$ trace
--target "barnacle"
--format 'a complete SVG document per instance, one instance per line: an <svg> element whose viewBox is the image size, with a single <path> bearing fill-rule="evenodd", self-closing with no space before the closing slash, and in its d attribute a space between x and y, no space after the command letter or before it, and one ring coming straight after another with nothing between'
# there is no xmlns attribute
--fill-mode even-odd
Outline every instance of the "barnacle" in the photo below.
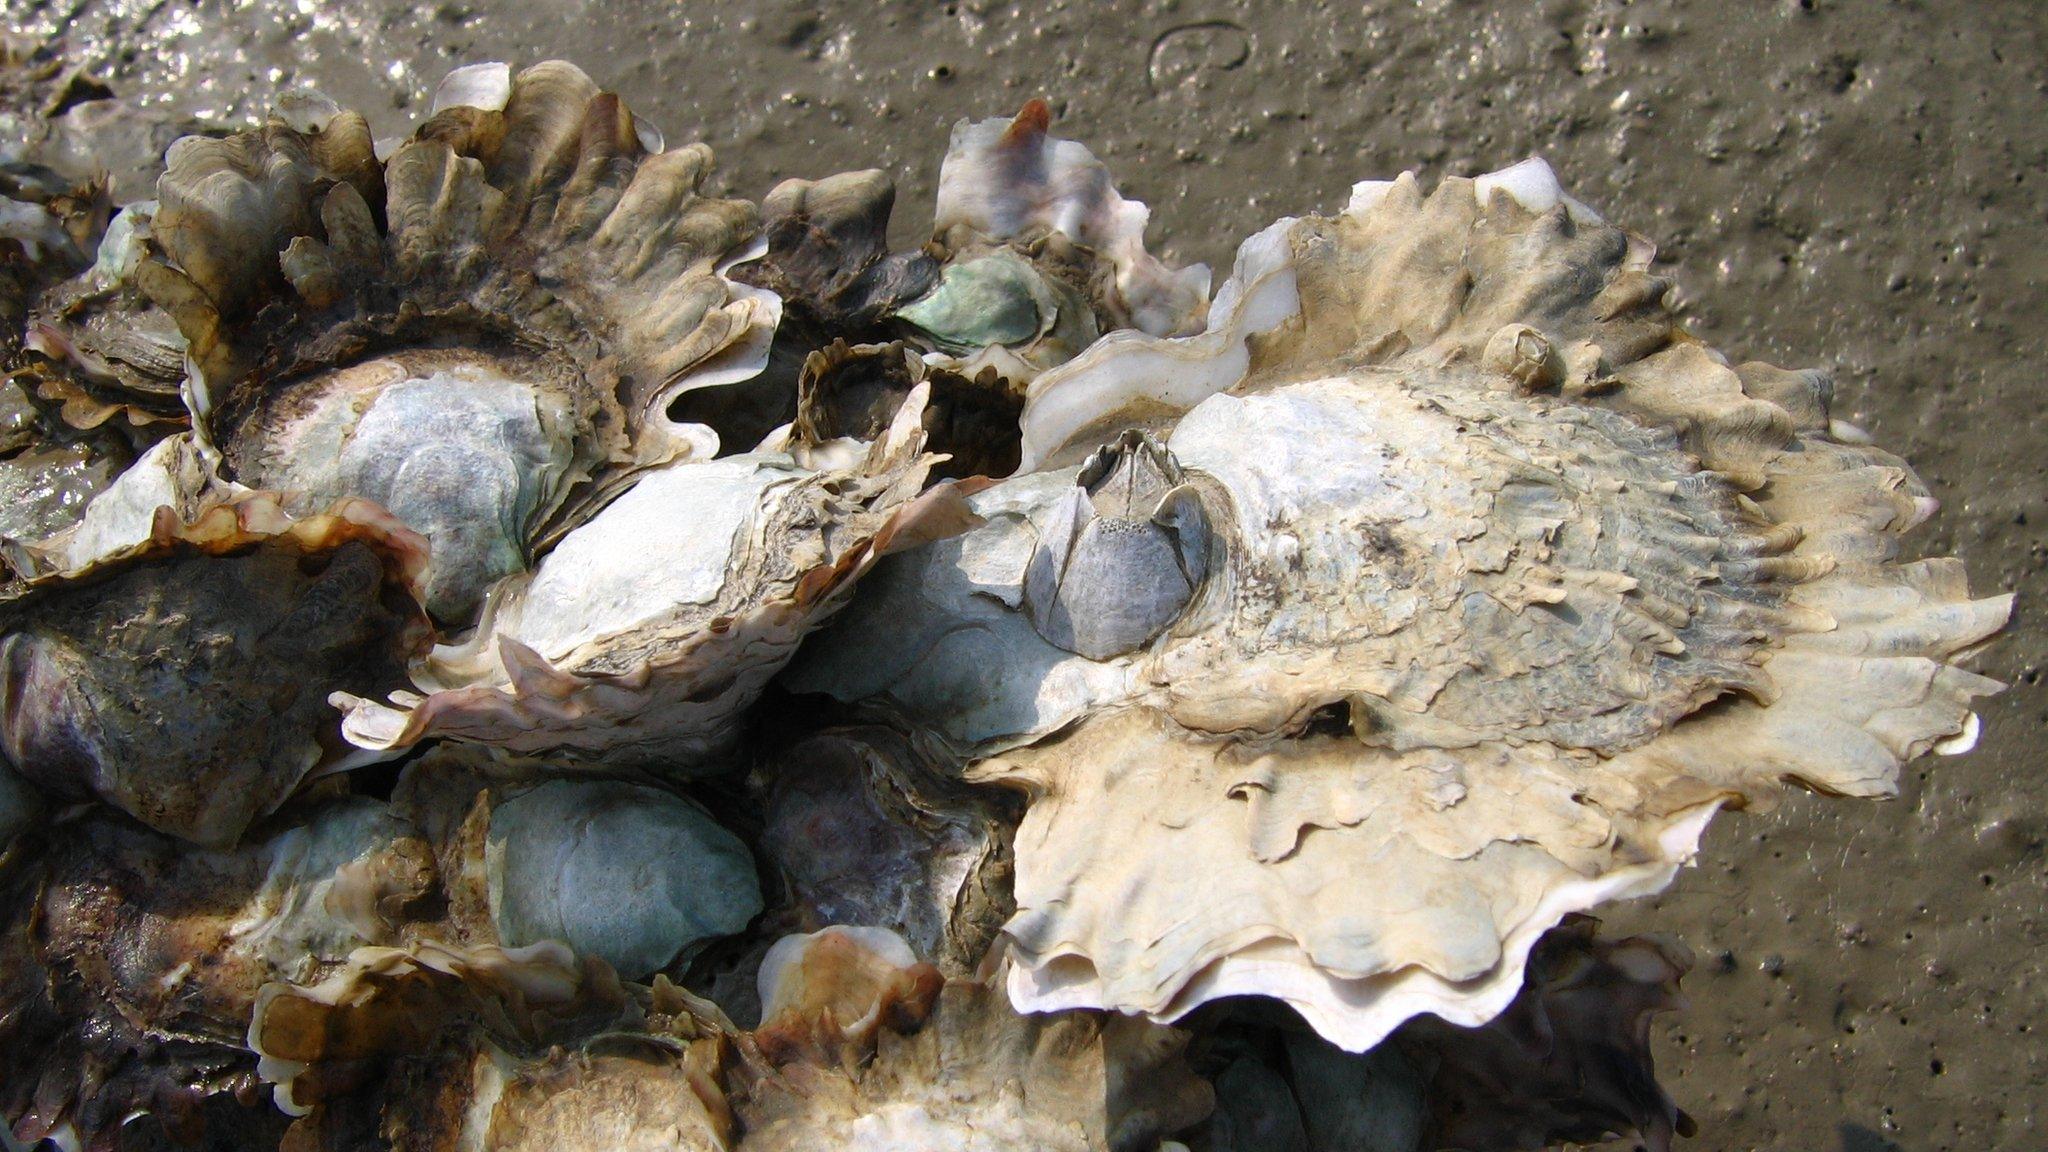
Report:
<svg viewBox="0 0 2048 1152"><path fill-rule="evenodd" d="M1111 1008L1175 1020L1209 999L1254 993L1287 1000L1330 1040L1360 1051L1423 1011L1468 1026L1493 1017L1518 991L1529 947L1564 914L1668 884L1717 806L1766 801L1787 782L1856 796L1888 793L1901 762L1971 731L1969 700L1998 686L1950 663L2003 624L2011 598L1967 599L1955 561L1894 562L1898 540L1932 505L1896 458L1832 434L1819 377L1726 362L1675 327L1641 244L1561 193L1546 168L1526 166L1422 195L1412 177L1360 189L1343 215L1284 222L1248 241L1202 335L1111 338L1032 382L1024 418L1026 469L1063 458L1074 438L1118 424L1159 429L1185 508L1120 522L1117 548L1076 581L1075 506L1105 465L1021 473L973 498L985 526L878 572L868 596L788 677L793 687L886 705L980 759L969 778L1026 788L1033 799L1019 832L1011 995L1024 1009ZM1077 624L1099 610L1103 641L1083 645Z"/></svg>
<svg viewBox="0 0 2048 1152"><path fill-rule="evenodd" d="M1934 503L1907 467L1831 416L1826 374L1728 362L1675 322L1648 246L1565 194L1540 160L1423 193L1413 176L1358 185L1342 213L1283 219L1245 241L1222 287L1145 251L1146 213L1080 143L1052 138L1047 104L953 130L930 245L889 252L890 178L875 170L787 181L754 206L703 194L709 151L677 147L568 63L458 68L411 133L377 145L361 115L297 93L256 130L175 144L155 197L114 214L96 191L0 173L0 271L10 377L0 404L0 908L0 1112L17 1138L110 1148L145 1114L170 1138L319 1149L1012 1149L1526 1148L1627 1134L1660 1151L1691 1124L1652 1076L1647 1019L1674 1006L1685 951L1659 938L1599 939L1583 910L1668 885L1720 808L1767 805L1787 787L1884 796L1907 759L1972 741L1971 699L2000 687L1961 666L2006 620L2011 598L1970 599L1956 560L1897 558Z"/></svg>

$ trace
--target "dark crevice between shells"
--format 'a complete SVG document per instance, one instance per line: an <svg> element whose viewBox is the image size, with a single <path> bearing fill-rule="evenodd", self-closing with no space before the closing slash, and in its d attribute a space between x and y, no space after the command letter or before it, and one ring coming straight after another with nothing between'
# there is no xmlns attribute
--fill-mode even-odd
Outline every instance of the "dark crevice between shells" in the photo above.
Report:
<svg viewBox="0 0 2048 1152"><path fill-rule="evenodd" d="M941 368L928 368L907 343L854 345L838 340L807 357L799 380L795 430L799 439L815 445L845 436L869 442L881 437L908 394L921 382L930 384L930 396L922 415L927 450L951 457L932 470L932 480L977 476L1002 477L1014 472L1020 462L1022 397L1006 386L992 367L972 379Z"/></svg>
<svg viewBox="0 0 2048 1152"><path fill-rule="evenodd" d="M685 393L669 408L672 421L707 424L720 433L723 454L745 451L799 413L798 382L808 357L839 339L854 344L887 342L900 333L890 317L898 307L925 294L937 282L939 264L928 252L890 253L887 248L888 223L895 196L894 181L878 170L838 174L817 181L789 180L774 188L762 205L767 254L732 269L733 280L777 293L785 308L764 371L754 379L740 384Z"/></svg>

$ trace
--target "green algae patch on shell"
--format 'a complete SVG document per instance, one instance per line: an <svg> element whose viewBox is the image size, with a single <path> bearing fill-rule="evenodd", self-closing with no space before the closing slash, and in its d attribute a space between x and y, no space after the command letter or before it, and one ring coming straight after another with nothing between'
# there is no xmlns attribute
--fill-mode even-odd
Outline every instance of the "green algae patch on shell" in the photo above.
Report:
<svg viewBox="0 0 2048 1152"><path fill-rule="evenodd" d="M1411 178L1360 188L1346 214L1283 221L1247 242L1203 334L1166 340L1119 333L1032 383L1024 419L1025 472L975 497L985 526L880 571L859 605L785 676L792 687L886 708L982 759L970 778L1024 789L1032 803L1019 830L1009 992L1023 1009L1112 1008L1172 1020L1217 997L1262 994L1287 1001L1334 1043L1361 1051L1417 1013L1477 1025L1507 1007L1537 939L1564 914L1667 885L1718 806L1767 803L1789 783L1855 796L1888 794L1905 759L1968 737L1970 699L1998 686L1955 665L2005 621L2009 597L1970 601L1953 560L1897 564L1898 538L1932 507L1897 459L1834 435L1819 378L1722 360L1673 324L1644 245L1561 193L1545 168L1526 166L1422 195ZM1061 539L1052 514L1081 478L1059 464L1114 428L1155 429L1197 499L1211 539L1204 577L1177 618L1156 635L1084 656L1033 628L1030 567ZM1114 564L1101 577L1113 594L1127 579ZM1358 875L1404 878L1361 892Z"/></svg>
<svg viewBox="0 0 2048 1152"><path fill-rule="evenodd" d="M715 449L709 430L674 423L667 409L687 389L747 378L764 364L781 305L774 295L727 279L724 270L756 248L754 206L700 194L712 157L701 144L670 149L573 65L550 61L505 77L504 92L454 82L425 123L380 161L361 116L325 105L283 112L258 129L221 139L188 138L172 148L151 230L163 258L144 261L134 273L152 305L171 315L188 344L193 369L184 391L205 440L219 448L227 477L258 488L290 488L318 501L360 496L384 504L433 540L428 606L450 626L468 625L489 585L526 567L554 539L597 508L641 469Z"/></svg>
<svg viewBox="0 0 2048 1152"><path fill-rule="evenodd" d="M189 524L160 507L149 540L96 560L86 568L41 576L19 587L3 606L5 703L0 709L0 747L24 777L67 801L96 797L165 832L206 845L229 846L255 820L277 807L312 773L347 758L327 693L390 681L429 638L414 583L424 562L425 542L365 501L345 501L324 514L293 519L274 494L259 494L210 509Z"/></svg>

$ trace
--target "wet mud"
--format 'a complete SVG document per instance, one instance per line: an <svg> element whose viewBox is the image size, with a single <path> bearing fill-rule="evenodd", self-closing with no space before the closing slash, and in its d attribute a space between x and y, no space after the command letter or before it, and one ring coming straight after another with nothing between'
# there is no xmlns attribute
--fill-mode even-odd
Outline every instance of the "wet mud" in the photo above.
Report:
<svg viewBox="0 0 2048 1152"><path fill-rule="evenodd" d="M972 3L679 4L663 0L449 0L422 2L6 0L7 26L45 38L112 85L124 104L91 128L111 148L123 196L143 194L162 123L245 124L283 87L314 84L396 134L450 65L484 59L571 58L679 141L701 138L716 150L724 189L758 199L779 179L877 165L898 176L897 235L913 240L926 228L947 132L957 118L1005 113L1041 94L1053 103L1057 132L1085 140L1154 212L1155 252L1225 266L1236 241L1279 215L1341 207L1350 182L1415 168L1427 182L1543 154L1576 195L1657 242L1696 332L1734 358L1833 369L1838 413L1912 461L1946 507L1917 537L1918 548L1963 556L1978 594L2019 590L2015 623L1976 663L2013 688L1983 705L1984 739L1973 755L1916 763L1892 803L1805 800L1717 821L1698 865L1661 898L1606 913L1617 930L1673 933L1698 954L1686 1012L1663 1026L1659 1059L1673 1095L1700 1121L1696 1148L1871 1152L2040 1147L2048 1127L2048 807L2044 617L2048 617L2048 423L2040 419L2048 352L2048 22L2037 0L1943 4L1840 0L1551 0L1541 3Z"/></svg>

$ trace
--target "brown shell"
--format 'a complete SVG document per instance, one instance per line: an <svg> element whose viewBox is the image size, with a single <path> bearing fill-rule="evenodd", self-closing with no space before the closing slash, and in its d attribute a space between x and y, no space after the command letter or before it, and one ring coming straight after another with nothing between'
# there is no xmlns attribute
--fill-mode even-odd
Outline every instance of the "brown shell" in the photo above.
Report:
<svg viewBox="0 0 2048 1152"><path fill-rule="evenodd" d="M190 524L159 508L152 538L78 571L43 575L19 587L0 609L6 688L0 707L0 746L23 776L64 800L99 797L163 832L212 846L229 846L257 819L285 800L310 773L347 755L326 695L339 688L392 683L430 636L414 583L426 552L422 540L364 501L345 502L320 515L293 519L275 494L258 494L208 509Z"/></svg>

